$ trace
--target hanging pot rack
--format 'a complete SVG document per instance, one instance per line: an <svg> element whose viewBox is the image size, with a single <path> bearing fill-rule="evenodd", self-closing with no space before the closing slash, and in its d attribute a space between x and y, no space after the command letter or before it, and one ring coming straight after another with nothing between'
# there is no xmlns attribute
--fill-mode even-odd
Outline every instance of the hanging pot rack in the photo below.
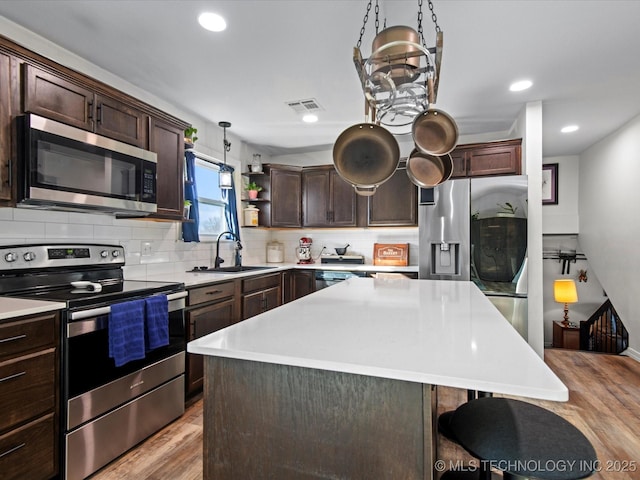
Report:
<svg viewBox="0 0 640 480"><path fill-rule="evenodd" d="M365 114L378 124L385 126L394 134L405 134L411 132L411 125L415 117L436 102L442 61L443 33L438 25L431 0L429 0L429 9L433 12L431 16L436 28L435 47L427 48L422 29L422 0L418 1L418 32L423 44L407 40L397 40L386 43L375 49L367 59L363 57L360 47L372 2L369 0L357 46L353 49L353 60L365 98ZM376 0L376 35L378 35L378 0ZM406 75L393 75L400 69L404 69ZM421 65L416 68L415 63Z"/></svg>

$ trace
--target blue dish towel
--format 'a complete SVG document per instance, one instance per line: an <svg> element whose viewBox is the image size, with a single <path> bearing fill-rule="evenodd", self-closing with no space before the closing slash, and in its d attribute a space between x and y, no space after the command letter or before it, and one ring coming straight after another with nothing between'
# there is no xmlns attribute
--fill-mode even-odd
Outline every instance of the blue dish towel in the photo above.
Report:
<svg viewBox="0 0 640 480"><path fill-rule="evenodd" d="M167 295L155 295L145 299L146 309L146 332L147 350L152 350L169 344L168 319L168 302Z"/></svg>
<svg viewBox="0 0 640 480"><path fill-rule="evenodd" d="M145 305L144 300L135 300L126 302L112 304L109 319L108 329L109 345L109 356L114 359L117 368L131 361L141 359L145 357L144 323L145 317Z"/></svg>

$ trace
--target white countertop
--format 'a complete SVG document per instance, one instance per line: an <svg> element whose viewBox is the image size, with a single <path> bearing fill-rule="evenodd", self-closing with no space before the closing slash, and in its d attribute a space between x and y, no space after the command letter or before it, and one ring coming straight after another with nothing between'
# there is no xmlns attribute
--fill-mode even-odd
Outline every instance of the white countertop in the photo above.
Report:
<svg viewBox="0 0 640 480"><path fill-rule="evenodd" d="M319 263L307 264L285 263L267 263L256 266L269 267L263 270L257 270L245 272L226 273L196 272L186 272L175 274L159 274L146 276L144 280L153 281L171 281L184 283L186 287L190 287L199 285L231 280L239 278L265 274L292 269L317 270L357 271L394 272L418 272L418 266L380 266L368 264L323 264Z"/></svg>
<svg viewBox="0 0 640 480"><path fill-rule="evenodd" d="M568 389L472 282L394 279L352 278L290 303L188 343L188 351L193 353L328 370L550 400L563 401L568 400Z"/></svg>
<svg viewBox="0 0 640 480"><path fill-rule="evenodd" d="M35 314L37 314L66 308L66 304L62 302L55 302L35 300L15 298L5 297L0 297L0 320Z"/></svg>

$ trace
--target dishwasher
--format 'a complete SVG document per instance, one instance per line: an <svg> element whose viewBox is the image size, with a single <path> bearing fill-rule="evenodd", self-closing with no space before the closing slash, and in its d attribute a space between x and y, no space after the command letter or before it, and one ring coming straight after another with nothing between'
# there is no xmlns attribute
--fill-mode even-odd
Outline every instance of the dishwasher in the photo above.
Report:
<svg viewBox="0 0 640 480"><path fill-rule="evenodd" d="M349 278L356 277L366 277L370 276L367 272L361 271L350 271L328 270L317 270L315 275L316 283L316 290L319 290L341 282Z"/></svg>

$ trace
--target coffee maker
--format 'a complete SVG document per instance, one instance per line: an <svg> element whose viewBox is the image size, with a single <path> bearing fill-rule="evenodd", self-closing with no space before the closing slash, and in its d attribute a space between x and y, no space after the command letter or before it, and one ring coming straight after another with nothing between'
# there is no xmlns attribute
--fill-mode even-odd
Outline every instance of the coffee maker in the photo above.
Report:
<svg viewBox="0 0 640 480"><path fill-rule="evenodd" d="M296 256L298 260L298 264L308 264L313 263L313 260L311 252L312 239L308 237L302 237L299 241L299 245L296 249Z"/></svg>

